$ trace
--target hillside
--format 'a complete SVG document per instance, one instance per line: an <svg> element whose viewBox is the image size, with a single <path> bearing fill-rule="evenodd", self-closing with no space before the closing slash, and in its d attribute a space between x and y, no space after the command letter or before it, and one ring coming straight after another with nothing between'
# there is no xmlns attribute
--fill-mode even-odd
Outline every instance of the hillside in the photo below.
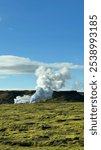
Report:
<svg viewBox="0 0 101 150"><path fill-rule="evenodd" d="M79 102L83 102L84 100L84 94L81 93L76 91L57 91L59 92L54 91L53 94L53 98L47 101L64 101ZM0 104L13 104L14 102L14 98L16 98L16 96L30 95L30 96L34 93L36 92L32 90L33 91L26 90L20 91L14 90L16 91L0 91Z"/></svg>

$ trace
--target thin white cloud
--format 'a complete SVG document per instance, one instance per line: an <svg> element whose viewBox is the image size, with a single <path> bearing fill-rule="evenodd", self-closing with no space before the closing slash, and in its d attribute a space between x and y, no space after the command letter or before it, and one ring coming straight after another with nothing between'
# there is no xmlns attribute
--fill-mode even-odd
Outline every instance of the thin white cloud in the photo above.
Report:
<svg viewBox="0 0 101 150"><path fill-rule="evenodd" d="M68 69L81 69L84 67L81 65L77 65L70 63L66 62L62 63L45 63L34 61L28 58L16 56L10 55L1 55L0 58L0 74L6 75L9 74L24 74L28 73L26 74L30 73L28 74L32 73L33 74L36 70L38 67L43 66L50 67L56 69L60 69L64 67Z"/></svg>

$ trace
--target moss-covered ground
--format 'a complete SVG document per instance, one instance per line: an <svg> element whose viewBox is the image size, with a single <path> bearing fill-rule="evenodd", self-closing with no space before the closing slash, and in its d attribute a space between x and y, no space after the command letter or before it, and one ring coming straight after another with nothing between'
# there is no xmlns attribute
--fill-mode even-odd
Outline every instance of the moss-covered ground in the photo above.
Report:
<svg viewBox="0 0 101 150"><path fill-rule="evenodd" d="M60 103L48 103L26 104L1 104L0 107L0 150L83 150L84 148L84 143L83 145L84 137L83 133L84 127L84 116L83 103L74 102L72 103L62 102Z"/></svg>

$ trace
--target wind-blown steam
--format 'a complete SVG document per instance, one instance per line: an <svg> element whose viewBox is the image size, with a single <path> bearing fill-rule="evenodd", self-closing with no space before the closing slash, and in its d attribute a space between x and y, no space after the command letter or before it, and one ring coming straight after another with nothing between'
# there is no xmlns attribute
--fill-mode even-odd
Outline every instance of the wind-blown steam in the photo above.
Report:
<svg viewBox="0 0 101 150"><path fill-rule="evenodd" d="M70 75L69 75L67 67L65 67L61 69L57 70L50 67L41 66L36 70L35 74L37 77L37 82L36 93L30 97L29 95L29 97L24 95L23 97L19 97L19 96L14 99L14 102L17 103L33 103L37 102L44 101L47 99L51 98L53 93L53 90L57 90L56 91L60 89L65 86L65 84L66 80L70 78Z"/></svg>
<svg viewBox="0 0 101 150"><path fill-rule="evenodd" d="M25 96L20 97L22 96L18 96L14 99L14 103L19 103L17 104L22 103L30 103L30 98L32 98L28 95L23 95Z"/></svg>

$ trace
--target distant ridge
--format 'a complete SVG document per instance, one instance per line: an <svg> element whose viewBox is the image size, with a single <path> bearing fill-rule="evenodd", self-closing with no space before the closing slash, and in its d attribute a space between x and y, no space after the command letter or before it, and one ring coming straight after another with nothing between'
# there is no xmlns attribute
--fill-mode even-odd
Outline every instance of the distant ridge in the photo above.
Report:
<svg viewBox="0 0 101 150"><path fill-rule="evenodd" d="M48 100L46 101L48 102L52 102L50 101L54 102L57 101L61 102L59 101L75 102L83 102L84 100L84 94L83 92L71 91L55 91L54 90L52 99ZM33 90L21 90L23 91L13 90L15 91L11 90L13 91L0 91L0 104L13 104L14 102L14 98L16 98L16 96L30 95L30 96L34 93L36 92Z"/></svg>

